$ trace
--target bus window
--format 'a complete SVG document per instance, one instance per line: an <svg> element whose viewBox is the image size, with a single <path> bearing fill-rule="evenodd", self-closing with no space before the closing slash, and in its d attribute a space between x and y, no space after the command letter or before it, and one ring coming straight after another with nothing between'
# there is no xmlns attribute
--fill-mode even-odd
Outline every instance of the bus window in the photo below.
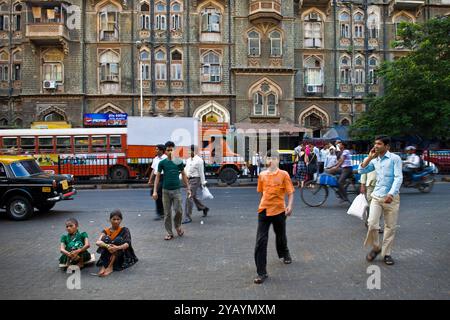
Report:
<svg viewBox="0 0 450 320"><path fill-rule="evenodd" d="M75 149L75 153L82 152L88 152L89 150L89 137L87 136L75 136L74 139Z"/></svg>
<svg viewBox="0 0 450 320"><path fill-rule="evenodd" d="M71 153L71 144L70 137L68 136L59 136L57 137L56 138L56 142L57 152L60 153Z"/></svg>
<svg viewBox="0 0 450 320"><path fill-rule="evenodd" d="M17 137L5 137L2 139L3 145L4 152L5 151L10 151L12 152L17 151L18 144L17 143Z"/></svg>
<svg viewBox="0 0 450 320"><path fill-rule="evenodd" d="M105 152L106 150L107 143L106 140L106 136L92 136L92 143L91 141L92 147L92 152Z"/></svg>
<svg viewBox="0 0 450 320"><path fill-rule="evenodd" d="M39 152L42 153L48 153L53 152L53 137L40 137L38 138L39 142Z"/></svg>
<svg viewBox="0 0 450 320"><path fill-rule="evenodd" d="M20 143L22 151L25 152L30 152L34 153L35 151L35 138L33 137L21 137L20 139Z"/></svg>
<svg viewBox="0 0 450 320"><path fill-rule="evenodd" d="M109 139L110 139L110 148L111 152L116 151L121 151L122 147L121 140L121 136L119 135L111 135Z"/></svg>

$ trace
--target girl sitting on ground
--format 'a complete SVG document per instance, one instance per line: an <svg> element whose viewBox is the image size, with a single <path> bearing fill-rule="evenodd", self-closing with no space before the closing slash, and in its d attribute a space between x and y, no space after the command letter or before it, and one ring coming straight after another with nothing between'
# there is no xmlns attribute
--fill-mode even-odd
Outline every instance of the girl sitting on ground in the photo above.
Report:
<svg viewBox="0 0 450 320"><path fill-rule="evenodd" d="M101 268L98 274L101 277L105 277L109 275L114 271L120 271L133 265L138 261L131 244L131 235L129 229L125 227L121 227L120 225L123 219L122 213L118 210L114 210L110 215L111 227L103 230L96 244L99 247L97 251L101 255L96 265Z"/></svg>
<svg viewBox="0 0 450 320"><path fill-rule="evenodd" d="M84 267L85 263L90 262L91 256L88 250L90 246L87 233L85 232L81 232L77 229L79 225L77 219L71 218L65 222L67 233L61 237L60 246L60 250L62 254L59 260L60 262L60 267L64 268L73 265L77 265L81 268Z"/></svg>

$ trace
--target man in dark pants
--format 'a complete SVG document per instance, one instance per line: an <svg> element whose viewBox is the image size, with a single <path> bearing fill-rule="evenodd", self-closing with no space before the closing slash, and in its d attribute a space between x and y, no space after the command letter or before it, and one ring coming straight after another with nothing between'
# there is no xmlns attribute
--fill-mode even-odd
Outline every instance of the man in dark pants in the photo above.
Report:
<svg viewBox="0 0 450 320"><path fill-rule="evenodd" d="M151 188L151 194L153 194L154 188L154 178L158 169L158 163L168 157L164 154L166 149L164 144L158 144L156 150L157 156L153 160L151 166L151 172L150 177L148 183ZM160 182L161 182L158 186L157 195L158 193L158 198L155 202L156 206L156 216L153 220L162 220L164 217L164 209L162 199L163 174L161 174L160 178Z"/></svg>
<svg viewBox="0 0 450 320"><path fill-rule="evenodd" d="M336 173L340 173L339 180L338 179L339 187L339 195L341 198L340 203L349 202L351 201L348 198L347 193L345 187L345 183L348 178L352 177L353 173L352 165L351 160L351 152L347 149L349 145L345 142L340 142L339 145L340 152L340 156L338 161L335 167L334 167L329 171Z"/></svg>
<svg viewBox="0 0 450 320"><path fill-rule="evenodd" d="M254 280L254 283L260 284L264 282L268 277L266 269L267 261L268 232L272 223L276 237L276 245L278 257L286 264L290 264L292 261L287 245L286 228L286 217L291 215L295 190L288 172L279 169L279 156L277 152L268 152L266 159L266 164L267 170L259 174L257 192L263 193L258 210L258 226L255 250L255 261L257 269L257 276ZM285 199L286 193L288 196L288 207L285 206Z"/></svg>

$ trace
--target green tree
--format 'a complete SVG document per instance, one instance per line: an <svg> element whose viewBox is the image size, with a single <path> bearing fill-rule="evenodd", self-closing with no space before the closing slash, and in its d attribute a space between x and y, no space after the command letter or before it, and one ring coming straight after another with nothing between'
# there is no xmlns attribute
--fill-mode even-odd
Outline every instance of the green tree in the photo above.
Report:
<svg viewBox="0 0 450 320"><path fill-rule="evenodd" d="M412 50L409 54L396 60L383 63L378 71L378 76L384 80L385 92L383 96L368 97L366 101L368 109L351 127L351 135L356 138L372 140L375 135L383 133L395 137L418 136L424 139L438 139L445 140L449 139L450 122L450 17L436 17L422 24L403 23L400 27L400 40L393 43L393 46L401 45Z"/></svg>

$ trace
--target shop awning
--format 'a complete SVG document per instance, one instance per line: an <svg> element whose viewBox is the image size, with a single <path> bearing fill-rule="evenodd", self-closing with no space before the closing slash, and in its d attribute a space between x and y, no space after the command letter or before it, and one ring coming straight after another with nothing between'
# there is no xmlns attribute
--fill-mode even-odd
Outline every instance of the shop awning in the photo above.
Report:
<svg viewBox="0 0 450 320"><path fill-rule="evenodd" d="M331 128L323 135L322 139L337 140L347 141L351 140L349 136L349 130L348 126L346 126L339 125Z"/></svg>

